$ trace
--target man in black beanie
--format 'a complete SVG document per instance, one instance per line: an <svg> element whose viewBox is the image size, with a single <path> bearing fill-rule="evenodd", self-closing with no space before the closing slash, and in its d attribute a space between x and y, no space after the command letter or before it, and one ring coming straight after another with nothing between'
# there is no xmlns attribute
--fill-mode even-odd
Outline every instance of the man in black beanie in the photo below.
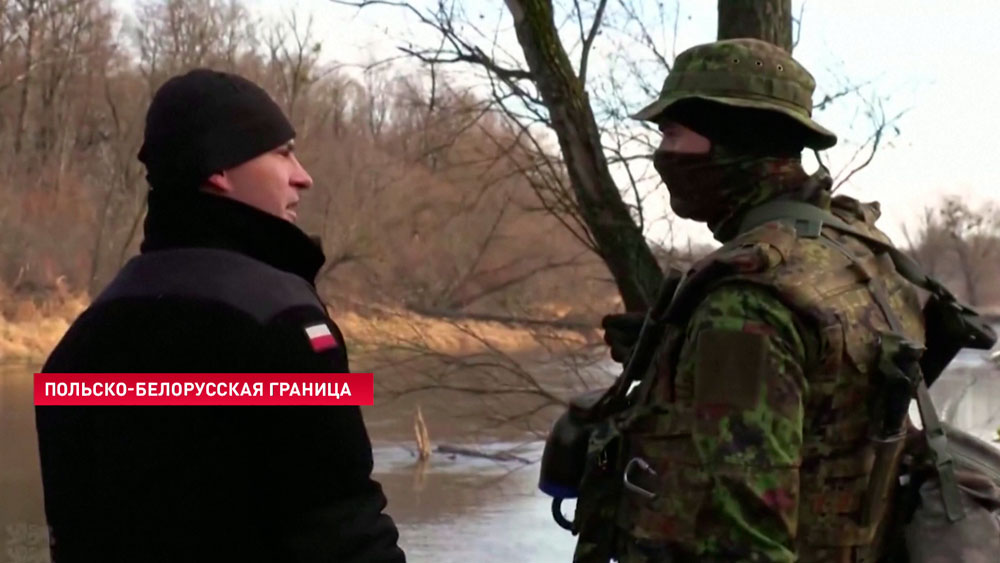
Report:
<svg viewBox="0 0 1000 563"><path fill-rule="evenodd" d="M236 75L200 69L171 79L158 90L147 113L145 140L138 157L147 168L151 189L141 255L131 260L72 326L42 368L48 373L336 373L349 371L345 341L315 293L314 278L325 260L321 248L293 224L300 195L313 181L293 154L294 128L262 88ZM35 408L46 506L54 561L201 561L404 562L395 525L383 511L386 501L379 484L371 479L372 450L359 407L54 407ZM335 339L319 347L305 329L329 331Z"/></svg>

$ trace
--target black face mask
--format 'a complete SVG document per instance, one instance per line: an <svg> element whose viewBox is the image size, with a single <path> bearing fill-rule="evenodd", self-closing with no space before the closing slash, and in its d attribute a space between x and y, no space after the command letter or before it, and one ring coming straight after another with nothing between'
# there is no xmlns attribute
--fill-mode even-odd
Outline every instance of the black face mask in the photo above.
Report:
<svg viewBox="0 0 1000 563"><path fill-rule="evenodd" d="M671 207L679 217L707 223L714 231L717 224L749 204L765 201L799 186L807 176L802 169L799 158L762 156L741 151L737 152L714 144L711 150L704 154L683 154L660 150L655 151L653 157L654 166L669 190Z"/></svg>

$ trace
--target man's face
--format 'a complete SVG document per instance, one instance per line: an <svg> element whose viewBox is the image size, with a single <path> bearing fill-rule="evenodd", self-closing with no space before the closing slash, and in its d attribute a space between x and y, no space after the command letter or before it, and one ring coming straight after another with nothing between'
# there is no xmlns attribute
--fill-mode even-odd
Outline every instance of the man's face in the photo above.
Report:
<svg viewBox="0 0 1000 563"><path fill-rule="evenodd" d="M711 141L707 138L677 122L666 120L659 122L659 128L663 136L659 148L663 151L680 154L707 154L711 148Z"/></svg>
<svg viewBox="0 0 1000 563"><path fill-rule="evenodd" d="M658 123L663 136L660 145L653 155L653 165L665 183L670 194L670 206L679 217L706 222L719 207L710 184L705 183L711 180L704 173L712 168L706 166L705 157L711 150L711 140L676 122L664 119Z"/></svg>
<svg viewBox="0 0 1000 563"><path fill-rule="evenodd" d="M294 141L290 142L223 172L212 175L207 182L209 190L294 223L297 218L296 208L300 198L300 192L312 187L312 179L294 155Z"/></svg>

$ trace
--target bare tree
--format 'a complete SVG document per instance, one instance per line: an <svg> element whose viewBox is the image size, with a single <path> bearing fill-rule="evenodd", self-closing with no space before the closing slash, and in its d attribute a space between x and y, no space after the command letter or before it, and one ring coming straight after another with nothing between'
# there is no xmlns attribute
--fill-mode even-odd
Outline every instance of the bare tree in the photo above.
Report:
<svg viewBox="0 0 1000 563"><path fill-rule="evenodd" d="M991 203L975 209L956 196L944 196L936 207L926 207L913 233L904 226L904 231L909 247L909 251L931 275L939 278L972 305L981 306L993 302L999 295L994 281L1000 272L1000 211Z"/></svg>
<svg viewBox="0 0 1000 563"><path fill-rule="evenodd" d="M995 208L987 206L978 211L974 211L958 198L946 198L941 209L941 226L952 241L952 245L963 280L966 298L970 304L974 306L982 304L981 291L983 282L997 256L998 250L997 238L1000 233L1000 216Z"/></svg>
<svg viewBox="0 0 1000 563"><path fill-rule="evenodd" d="M951 243L950 239L941 224L936 210L930 207L925 207L916 226L916 230L911 232L911 228L905 224L901 226L910 254L921 266L929 276L938 277L945 272L945 263L948 247Z"/></svg>
<svg viewBox="0 0 1000 563"><path fill-rule="evenodd" d="M522 49L524 63L498 46L492 33L471 22L458 4L442 3L435 9L424 11L411 4L367 1L353 4L361 7L387 4L407 9L423 23L440 33L441 41L436 48L403 47L404 51L429 64L443 65L453 63L470 64L481 72L491 86L493 99L498 108L521 124L519 134L527 145L536 147L537 165L523 168L521 174L539 190L541 206L564 218L568 225L581 226L576 235L591 246L608 266L629 309L642 309L655 292L662 275L613 178L603 152L601 136L585 87L590 50L600 29L607 2L597 2L586 17L590 24L584 24L583 8L577 3L574 22L580 32L579 69L571 62L555 26L551 6L546 2L508 2L508 8L514 17L516 34ZM546 130L554 133L562 155L559 162L549 158L551 139L545 139Z"/></svg>
<svg viewBox="0 0 1000 563"><path fill-rule="evenodd" d="M792 53L793 46L792 29L792 11L791 0L718 0L718 40L749 37L765 40Z"/></svg>
<svg viewBox="0 0 1000 563"><path fill-rule="evenodd" d="M279 79L278 90L290 120L296 121L296 103L303 94L318 78L316 74L318 58L323 44L314 37L312 15L302 24L296 12L290 11L284 20L275 24L268 32L266 38L272 72Z"/></svg>
<svg viewBox="0 0 1000 563"><path fill-rule="evenodd" d="M137 6L140 23L131 26L132 41L136 48L142 74L146 76L150 95L168 77L182 70L197 67L212 67L232 71L239 70L248 71L253 69L241 68L242 59L255 51L257 39L254 23L241 3L235 0L145 0Z"/></svg>
<svg viewBox="0 0 1000 563"><path fill-rule="evenodd" d="M676 35L678 4L672 10L660 4L650 12L650 7L629 0L554 3L549 0L507 0L506 6L513 23L519 53L509 51L510 39L501 34L499 22L494 30L480 8L474 16L458 2L439 2L429 8L415 2L384 0L339 1L363 9L400 9L437 34L435 42L421 45L408 42L400 46L402 52L434 68L455 64L471 70L489 86L493 105L519 128L517 142L532 149L519 174L535 188L540 208L553 214L606 264L627 310L643 310L656 291L662 275L643 233L648 224L645 201L651 176L647 159L655 132L626 122L627 109L639 107L637 101L626 97L637 90L647 97L655 96L659 85L646 79L651 75L661 76L670 66L677 47L668 47L670 22ZM802 14L793 19L790 0L719 0L719 38L752 37L765 39L792 50L795 23L801 28ZM880 98L874 97L867 112L873 131L836 176L841 185L867 166L894 131L900 115L887 114ZM821 109L850 94L862 92L856 84L843 92L831 90L818 105ZM598 49L611 60L610 70L595 71L593 52Z"/></svg>
<svg viewBox="0 0 1000 563"><path fill-rule="evenodd" d="M33 68L36 58L35 47L38 23L38 12L39 4L38 0L16 0L20 13L20 19L23 23L23 38L21 42L23 46L24 60L24 74L20 81L21 85L19 105L14 140L14 153L18 154L21 150L32 82Z"/></svg>
<svg viewBox="0 0 1000 563"><path fill-rule="evenodd" d="M378 65L359 77L320 63L312 28L301 16L289 16L279 36L236 2L155 0L137 6L143 26L130 25L117 37L109 0L36 0L30 68L26 63L27 0L2 0L1 22L17 21L17 29L0 28L0 53L0 92L0 146L13 148L25 79L31 91L20 122L21 153L15 161L10 149L1 155L0 211L0 282L17 281L18 287L48 287L64 275L72 288L96 293L135 251L144 216L147 185L136 155L143 140L144 116L154 90L172 75L198 65L240 72L261 84L292 113L298 132L297 153L316 181L302 208L300 224L306 232L322 234L328 261L318 279L323 298L353 307L380 303L396 311L408 307L430 313L475 333L467 318L534 333L525 347L575 355L585 347L592 360L600 355L591 330L595 313L617 306L612 284L601 261L588 251L594 241L574 203L569 173L556 153L557 140L544 129L545 112L528 124L510 120L511 113L531 113L514 98L501 99L439 66L406 75ZM581 385L560 380L562 367L540 376L530 361L478 334L479 357L404 342L392 350L398 362L412 352L448 364L448 380L420 379L421 384L460 385L463 369L484 386L501 379L511 401L496 405L497 423L556 405ZM49 166L21 166L30 157Z"/></svg>

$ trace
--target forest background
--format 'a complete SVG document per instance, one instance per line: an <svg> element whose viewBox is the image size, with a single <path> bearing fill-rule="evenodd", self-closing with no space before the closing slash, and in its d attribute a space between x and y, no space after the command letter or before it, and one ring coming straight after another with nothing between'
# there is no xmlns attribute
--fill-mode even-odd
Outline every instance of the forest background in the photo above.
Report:
<svg viewBox="0 0 1000 563"><path fill-rule="evenodd" d="M682 4L594 1L555 2L556 15L533 22L547 3L509 1L507 8L469 3L339 2L340 9L402 17L423 31L395 36L394 57L375 55L361 65L337 60L338 38L327 33L310 10L234 0L147 0L125 3L103 0L0 0L0 360L40 361L84 307L139 248L147 189L143 168L135 157L142 140L144 114L153 93L170 76L201 65L242 74L267 88L298 129L297 154L316 182L302 204L299 223L309 233L321 235L328 260L318 279L318 289L358 355L354 368L390 374L379 383L391 396L434 391L520 399L495 411L501 423L526 420L565 400L571 389L547 384L542 376L551 361L580 375L572 389L593 384L588 367L607 359L597 329L601 315L646 306L665 267L682 268L714 246L670 214L664 190L648 161L657 134L626 116L655 94L677 50ZM1000 301L1000 215L994 204L974 202L942 191L938 200L902 226L897 242L970 304L992 312ZM857 185L866 168L907 134L900 124L907 111L883 85L835 70L817 92L816 111L846 118L837 160L828 163L840 187ZM732 13L719 12L719 32L737 33L753 9L778 10L775 41L791 49L808 29L805 6L773 0L729 3ZM541 58L545 41L557 41L564 57ZM558 104L575 96L585 102L577 115Z"/></svg>

